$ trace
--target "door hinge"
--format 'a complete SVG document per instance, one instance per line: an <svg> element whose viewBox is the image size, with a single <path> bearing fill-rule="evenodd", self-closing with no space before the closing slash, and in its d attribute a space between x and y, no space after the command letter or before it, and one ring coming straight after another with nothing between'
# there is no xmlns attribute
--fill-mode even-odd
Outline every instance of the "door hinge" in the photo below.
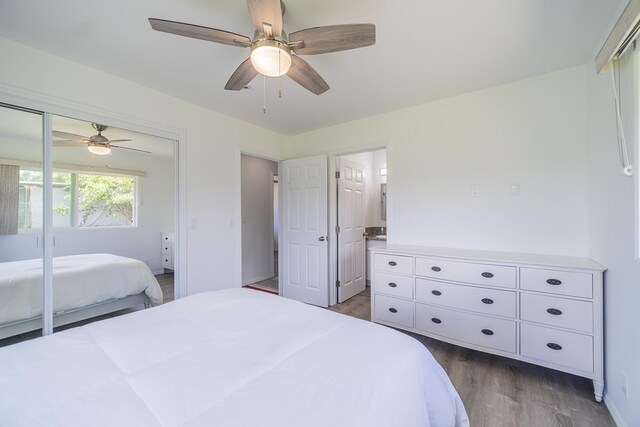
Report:
<svg viewBox="0 0 640 427"><path fill-rule="evenodd" d="M339 179L340 177L340 173L341 172L337 171L335 173L335 178Z"/></svg>
<svg viewBox="0 0 640 427"><path fill-rule="evenodd" d="M336 233L340 233L340 226L338 226L340 225L336 226Z"/></svg>
<svg viewBox="0 0 640 427"><path fill-rule="evenodd" d="M336 287L339 288L340 288L341 284L341 283L338 279L336 282Z"/></svg>

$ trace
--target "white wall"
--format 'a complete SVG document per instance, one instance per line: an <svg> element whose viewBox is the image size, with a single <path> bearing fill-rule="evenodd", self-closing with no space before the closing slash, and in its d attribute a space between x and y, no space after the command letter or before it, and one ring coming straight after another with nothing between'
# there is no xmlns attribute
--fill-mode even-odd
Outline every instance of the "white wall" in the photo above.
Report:
<svg viewBox="0 0 640 427"><path fill-rule="evenodd" d="M618 155L612 86L610 74L597 75L593 66L589 63L588 73L589 185L589 244L591 257L609 268L605 276L605 367L606 379L605 402L616 418L630 427L638 425L640 418L640 313L637 306L640 301L640 261L634 260L634 179L623 175ZM637 125L634 114L634 89L632 60L627 57L622 66L622 84L621 96L626 132L629 148L634 147L634 131ZM622 392L622 372L628 376L630 397L625 397ZM635 164L635 174L640 173L640 168ZM633 160L633 151L629 154Z"/></svg>
<svg viewBox="0 0 640 427"><path fill-rule="evenodd" d="M273 161L242 154L241 159L241 192L242 228L242 285L250 284L273 277L274 273L274 216L273 176L278 174L278 164Z"/></svg>
<svg viewBox="0 0 640 427"><path fill-rule="evenodd" d="M0 37L0 101L3 86L31 91L58 100L68 101L110 112L115 117L122 119L127 117L162 124L158 125L186 131L186 155L187 217L197 228L187 230L187 289L188 293L238 286L237 277L238 260L235 236L236 192L240 184L235 177L239 175L237 155L239 145L272 157L281 157L283 152L280 136L264 129L186 102L143 86L28 47Z"/></svg>
<svg viewBox="0 0 640 427"><path fill-rule="evenodd" d="M586 74L583 66L513 83L323 129L288 138L288 159L337 150L357 151L368 148L387 146L389 242L396 243L583 256L587 254L587 169ZM510 190L513 183L521 185L520 197L512 196ZM471 197L471 185L480 185L480 198Z"/></svg>

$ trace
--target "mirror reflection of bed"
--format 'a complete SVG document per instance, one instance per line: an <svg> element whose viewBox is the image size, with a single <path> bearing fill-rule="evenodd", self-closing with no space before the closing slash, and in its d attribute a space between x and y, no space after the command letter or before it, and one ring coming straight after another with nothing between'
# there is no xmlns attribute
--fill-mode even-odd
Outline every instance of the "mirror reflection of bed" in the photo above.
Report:
<svg viewBox="0 0 640 427"><path fill-rule="evenodd" d="M53 225L53 305L55 330L61 330L171 301L174 297L174 224L175 220L174 161L174 141L136 132L53 115L51 208ZM0 105L0 347L42 335L43 283L43 241L44 201L42 115Z"/></svg>

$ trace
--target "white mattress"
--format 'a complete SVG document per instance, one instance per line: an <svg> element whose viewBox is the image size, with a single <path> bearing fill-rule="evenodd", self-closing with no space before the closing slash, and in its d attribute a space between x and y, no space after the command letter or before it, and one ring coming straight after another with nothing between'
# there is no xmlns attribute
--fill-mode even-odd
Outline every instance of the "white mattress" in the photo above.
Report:
<svg viewBox="0 0 640 427"><path fill-rule="evenodd" d="M392 329L257 291L242 288L195 295L154 308L99 322L0 349L0 425L5 426L279 426L385 426L469 426L461 400L445 373L421 343Z"/></svg>
<svg viewBox="0 0 640 427"><path fill-rule="evenodd" d="M118 299L144 292L149 296L152 305L161 304L163 297L161 288L147 265L138 260L107 254L85 254L53 258L53 309L55 313L83 307L113 299ZM43 268L41 259L0 263L0 325L8 323L40 316L43 308Z"/></svg>

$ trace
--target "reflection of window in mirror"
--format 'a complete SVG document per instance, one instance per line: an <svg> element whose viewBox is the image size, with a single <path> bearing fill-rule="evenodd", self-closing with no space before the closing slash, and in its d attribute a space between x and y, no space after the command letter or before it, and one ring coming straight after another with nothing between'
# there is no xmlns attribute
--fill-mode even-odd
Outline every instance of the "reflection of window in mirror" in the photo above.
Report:
<svg viewBox="0 0 640 427"><path fill-rule="evenodd" d="M386 199L387 185L388 184L385 183L381 184L381 218L382 220L386 220L386 206Z"/></svg>
<svg viewBox="0 0 640 427"><path fill-rule="evenodd" d="M130 176L79 173L72 171L54 170L52 179L53 207L53 227L90 227L131 226L135 225L135 189L136 177ZM42 192L43 185L42 172L34 168L21 168L19 178L19 197L18 230L22 232L29 230L42 228Z"/></svg>

